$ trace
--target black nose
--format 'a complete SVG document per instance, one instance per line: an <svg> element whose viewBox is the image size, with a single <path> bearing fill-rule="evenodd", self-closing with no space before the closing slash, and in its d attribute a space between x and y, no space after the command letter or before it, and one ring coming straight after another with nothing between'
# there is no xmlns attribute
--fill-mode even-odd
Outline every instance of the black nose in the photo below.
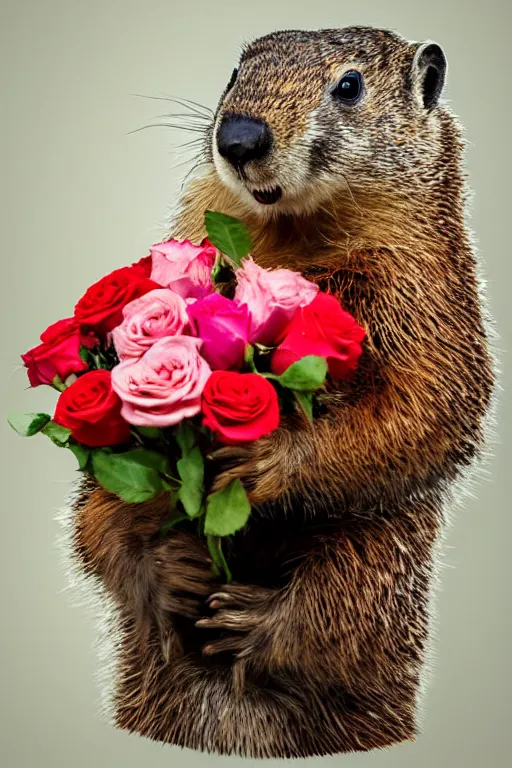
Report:
<svg viewBox="0 0 512 768"><path fill-rule="evenodd" d="M234 166L241 166L250 161L264 158L270 151L272 144L272 136L270 128L265 121L240 115L226 115L222 120L217 135L218 152Z"/></svg>

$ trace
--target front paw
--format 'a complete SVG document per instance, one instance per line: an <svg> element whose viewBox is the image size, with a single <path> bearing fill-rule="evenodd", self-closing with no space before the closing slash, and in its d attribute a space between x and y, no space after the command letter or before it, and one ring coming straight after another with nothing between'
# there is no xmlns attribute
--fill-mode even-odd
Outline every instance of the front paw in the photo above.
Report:
<svg viewBox="0 0 512 768"><path fill-rule="evenodd" d="M204 544L194 535L181 531L172 531L165 540L158 544L152 555L156 585L154 599L156 611L178 615L193 620L198 618L201 614L205 599L215 588L213 581L212 561Z"/></svg>
<svg viewBox="0 0 512 768"><path fill-rule="evenodd" d="M287 459L290 455L290 434L280 429L246 446L226 446L215 451L211 456L212 461L219 463L220 471L212 485L212 492L220 491L235 479L240 479L246 488L251 505L262 504L270 500L274 500L288 491L292 467Z"/></svg>
<svg viewBox="0 0 512 768"><path fill-rule="evenodd" d="M258 652L263 650L265 633L271 629L271 617L276 596L275 591L261 587L243 585L231 583L220 588L209 596L207 603L210 609L216 612L212 617L199 619L196 623L197 628L220 631L221 635L217 640L209 641L203 648L203 655L210 656L227 652L235 654L237 660L250 659Z"/></svg>

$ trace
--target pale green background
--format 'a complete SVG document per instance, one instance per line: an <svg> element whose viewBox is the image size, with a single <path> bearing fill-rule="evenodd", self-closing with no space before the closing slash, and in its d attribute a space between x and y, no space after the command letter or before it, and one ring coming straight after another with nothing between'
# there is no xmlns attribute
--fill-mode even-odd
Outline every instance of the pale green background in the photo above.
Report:
<svg viewBox="0 0 512 768"><path fill-rule="evenodd" d="M52 409L53 392L28 392L22 371L14 372L19 353L35 343L38 332L57 318L68 315L83 289L109 270L138 259L162 234L169 204L177 194L184 168L175 169L171 145L178 138L164 128L126 135L166 109L166 104L135 99L131 93L182 95L213 106L231 73L241 42L278 28L337 26L360 23L394 28L410 39L435 39L445 47L450 64L449 97L468 130L470 179L476 192L473 222L485 263L493 309L502 337L503 385L506 392L511 311L510 222L510 106L511 6L507 0L480 2L448 0L313 0L201 1L145 0L2 0L0 21L2 90L0 132L2 195L1 215L2 293L2 411ZM0 762L2 768L136 768L238 766L243 761L183 752L114 730L98 718L93 624L82 609L71 607L55 544L58 528L53 515L63 501L73 474L74 460L41 438L24 441L9 431L2 416L2 502L0 576L2 595ZM511 764L510 671L510 552L512 533L509 514L511 410L504 394L499 415L500 442L490 465L490 478L459 513L448 538L438 609L437 663L427 699L423 732L417 742L378 753L325 758L324 766L416 768L459 766L470 768L501 768Z"/></svg>

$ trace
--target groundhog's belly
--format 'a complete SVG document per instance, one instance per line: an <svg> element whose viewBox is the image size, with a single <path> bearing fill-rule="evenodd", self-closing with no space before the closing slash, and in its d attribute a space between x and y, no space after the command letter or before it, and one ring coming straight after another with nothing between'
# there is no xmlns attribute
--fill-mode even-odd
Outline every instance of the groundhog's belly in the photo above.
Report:
<svg viewBox="0 0 512 768"><path fill-rule="evenodd" d="M171 657L165 664L152 642L142 651L127 634L121 652L122 658L115 705L115 720L119 727L162 742L203 751L257 758L305 757L374 749L412 738L415 732L415 702L416 684L397 674L388 691L377 680L375 687L364 690L357 696L347 690L344 685L326 686L305 679L267 674L261 678L248 681L241 696L234 696L231 666L228 659L206 660L193 651L184 657Z"/></svg>
<svg viewBox="0 0 512 768"><path fill-rule="evenodd" d="M305 521L302 506L298 504L295 511L285 511L279 508L274 509L267 517L254 520L247 530L233 537L230 543L230 548L226 551L234 580L246 584L253 584L266 587L280 587L286 585L290 570L290 562L293 558L293 567L297 566L302 556L307 555L313 544L315 537L328 532L340 526L340 521L333 518L329 520L320 518L320 514L315 516L315 521Z"/></svg>

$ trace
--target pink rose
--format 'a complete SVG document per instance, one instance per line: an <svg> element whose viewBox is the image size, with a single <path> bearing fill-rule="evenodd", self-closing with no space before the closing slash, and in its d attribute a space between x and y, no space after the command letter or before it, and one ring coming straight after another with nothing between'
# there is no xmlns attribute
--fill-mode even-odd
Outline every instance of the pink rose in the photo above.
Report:
<svg viewBox="0 0 512 768"><path fill-rule="evenodd" d="M211 373L210 367L200 355L201 340L188 336L175 336L160 339L140 358L131 358L122 362L112 370L112 387L123 403L121 414L127 422L134 425L164 427L176 424L199 413L201 409L201 395L205 384Z"/></svg>
<svg viewBox="0 0 512 768"><path fill-rule="evenodd" d="M218 293L214 293L193 303L187 309L193 335L200 337L203 341L202 355L208 362L212 369L228 370L241 368L243 364L244 354L248 341L248 333L249 317L246 305L239 305Z"/></svg>
<svg viewBox="0 0 512 768"><path fill-rule="evenodd" d="M185 299L193 298L199 299L213 292L214 287L211 277L211 273L217 254L217 249L206 239L199 247L187 240L181 241L171 240L154 245L150 250L152 259L151 280L171 289Z"/></svg>
<svg viewBox="0 0 512 768"><path fill-rule="evenodd" d="M40 337L42 343L22 355L22 360L27 369L29 380L32 387L44 384L50 386L57 375L63 381L72 374L87 370L87 364L80 358L80 348L82 341L79 325L72 317L60 320L48 327Z"/></svg>
<svg viewBox="0 0 512 768"><path fill-rule="evenodd" d="M280 341L286 328L299 308L306 306L314 299L319 290L318 286L305 279L302 275L287 269L266 270L257 265L252 258L247 258L237 273L237 283L235 299L239 304L247 306L250 318L249 341L272 346Z"/></svg>
<svg viewBox="0 0 512 768"><path fill-rule="evenodd" d="M182 334L188 325L188 320L185 301L170 289L155 289L125 306L123 310L124 319L121 325L115 328L112 333L115 347L120 359L131 357L139 357L143 354L160 338Z"/></svg>

